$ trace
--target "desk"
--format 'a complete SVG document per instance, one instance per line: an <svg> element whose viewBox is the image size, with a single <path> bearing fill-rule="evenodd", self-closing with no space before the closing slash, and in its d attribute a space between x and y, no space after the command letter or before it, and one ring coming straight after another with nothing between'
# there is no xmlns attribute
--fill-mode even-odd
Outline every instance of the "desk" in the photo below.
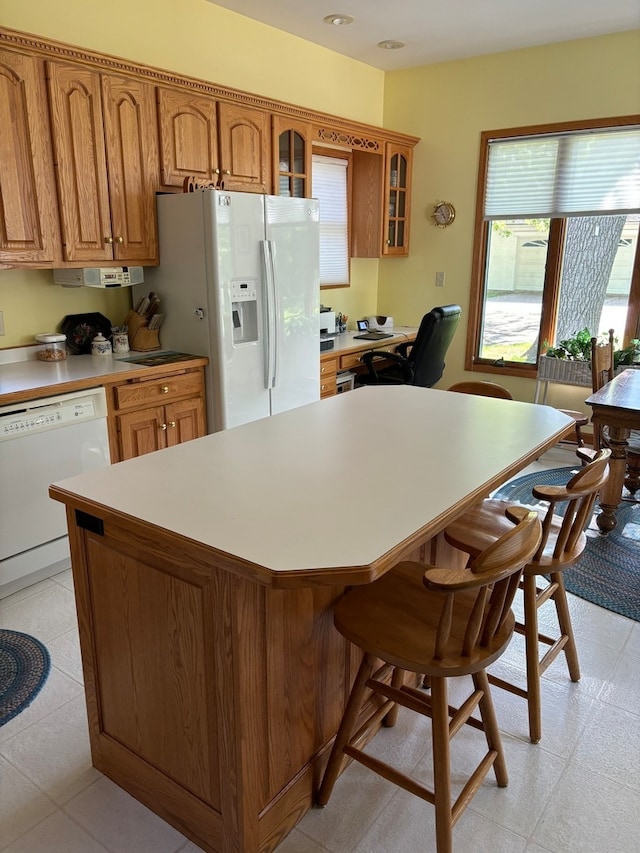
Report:
<svg viewBox="0 0 640 853"><path fill-rule="evenodd" d="M321 353L321 398L336 395L336 374L342 371L357 370L362 367L361 357L364 352L387 349L393 351L398 344L407 341L414 341L418 330L417 327L407 327L401 326L394 329L391 337L376 341L368 341L355 338L362 332L352 331L339 334L334 337L334 348Z"/></svg>
<svg viewBox="0 0 640 853"><path fill-rule="evenodd" d="M555 444L571 420L554 408L407 386L367 387L52 485L50 496L66 504L93 762L96 767L207 851L226 853L269 853L310 808L359 661L358 656L333 626L332 607L346 585L371 582L404 558L420 558L427 543L453 519ZM492 437L478 454L476 435ZM396 502L383 498L395 489Z"/></svg>
<svg viewBox="0 0 640 853"><path fill-rule="evenodd" d="M607 446L611 447L610 472L609 479L601 491L599 502L602 511L596 518L599 529L604 533L610 532L617 524L615 513L620 502L625 474L627 440L632 429L640 429L640 370L628 369L616 376L600 390L589 397L585 401L592 409L592 421L602 427L608 427Z"/></svg>

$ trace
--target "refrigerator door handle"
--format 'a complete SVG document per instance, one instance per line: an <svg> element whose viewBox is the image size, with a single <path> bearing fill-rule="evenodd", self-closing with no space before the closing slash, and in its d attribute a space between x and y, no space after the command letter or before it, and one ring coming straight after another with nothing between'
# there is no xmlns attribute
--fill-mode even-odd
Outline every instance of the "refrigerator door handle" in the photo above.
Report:
<svg viewBox="0 0 640 853"><path fill-rule="evenodd" d="M266 240L262 242L262 253L266 296L265 323L265 384L267 389L275 388L277 381L277 330L276 319L277 299L274 260L273 256L274 248L272 241Z"/></svg>

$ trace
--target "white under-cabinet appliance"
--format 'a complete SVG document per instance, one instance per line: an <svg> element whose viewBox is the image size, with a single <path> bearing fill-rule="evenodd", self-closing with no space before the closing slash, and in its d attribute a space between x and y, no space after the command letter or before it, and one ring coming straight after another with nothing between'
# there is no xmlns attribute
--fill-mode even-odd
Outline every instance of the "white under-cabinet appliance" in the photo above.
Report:
<svg viewBox="0 0 640 853"><path fill-rule="evenodd" d="M145 284L134 287L134 300L152 290L159 296L164 318L161 334L161 347L209 357L209 365L205 372L209 432L216 432L319 400L319 216L317 200L205 189L190 193L157 196L160 257L160 266L145 270Z"/></svg>
<svg viewBox="0 0 640 853"><path fill-rule="evenodd" d="M0 599L43 578L64 570L70 566L65 507L48 496L50 483L110 464L105 391L100 387L62 395L53 396L0 407Z"/></svg>

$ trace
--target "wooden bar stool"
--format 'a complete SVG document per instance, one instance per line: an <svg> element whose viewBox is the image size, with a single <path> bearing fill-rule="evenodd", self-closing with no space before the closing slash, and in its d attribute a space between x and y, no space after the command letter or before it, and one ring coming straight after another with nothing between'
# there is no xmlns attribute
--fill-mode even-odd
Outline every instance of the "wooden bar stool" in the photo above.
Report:
<svg viewBox="0 0 640 853"><path fill-rule="evenodd" d="M548 504L541 512L543 519L543 537L539 548L524 570L521 585L523 591L524 623L517 622L515 630L525 638L526 671L526 689L489 674L489 682L526 699L528 703L530 741L537 743L541 737L541 676L560 653L564 652L571 680L577 682L580 678L579 664L562 572L579 560L586 546L585 530L590 521L598 491L608 478L608 462L612 451L605 449L597 452L591 462L576 473L565 486L538 485L532 489L533 497ZM473 556L482 552L508 529L508 518L512 511L508 502L488 499L472 508L444 530L445 539L456 548ZM560 634L554 638L539 633L537 610L550 599L554 601ZM550 646L540 659L540 644ZM564 506L564 515L557 514L558 506Z"/></svg>
<svg viewBox="0 0 640 853"><path fill-rule="evenodd" d="M498 786L507 786L508 776L485 668L503 653L511 638L515 621L511 606L524 565L532 558L541 540L541 526L536 512L513 506L507 531L464 569L435 568L405 561L373 583L353 588L336 605L334 616L335 627L349 640L365 652L338 731L317 798L318 806L327 804L345 759L353 758L376 773L435 806L437 853L452 853L452 828L493 765ZM362 750L381 723L392 724L398 704L431 718L434 780L433 791ZM489 748L452 805L449 742L465 723L483 730ZM472 674L474 690L459 709L448 705L447 679ZM404 683L405 671L431 677L431 696ZM382 698L366 721L358 726L361 709L368 689ZM479 706L481 721L470 716ZM381 658L383 665L373 673Z"/></svg>

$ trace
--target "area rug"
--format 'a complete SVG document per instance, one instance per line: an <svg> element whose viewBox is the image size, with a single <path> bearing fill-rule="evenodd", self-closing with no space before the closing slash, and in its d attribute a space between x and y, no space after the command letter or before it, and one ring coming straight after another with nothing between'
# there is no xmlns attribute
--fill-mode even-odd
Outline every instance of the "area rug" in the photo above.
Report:
<svg viewBox="0 0 640 853"><path fill-rule="evenodd" d="M44 685L50 671L50 659L48 651L40 641L27 634L0 628L0 727L8 722L29 706Z"/></svg>
<svg viewBox="0 0 640 853"><path fill-rule="evenodd" d="M587 531L588 541L585 552L579 562L563 574L567 590L606 609L640 622L640 503L622 502L616 512L617 526L606 537L600 534L595 521L596 511ZM566 467L537 472L522 476L500 488L494 497L536 507L539 503L532 495L531 490L536 484L553 485L564 485L578 469Z"/></svg>

